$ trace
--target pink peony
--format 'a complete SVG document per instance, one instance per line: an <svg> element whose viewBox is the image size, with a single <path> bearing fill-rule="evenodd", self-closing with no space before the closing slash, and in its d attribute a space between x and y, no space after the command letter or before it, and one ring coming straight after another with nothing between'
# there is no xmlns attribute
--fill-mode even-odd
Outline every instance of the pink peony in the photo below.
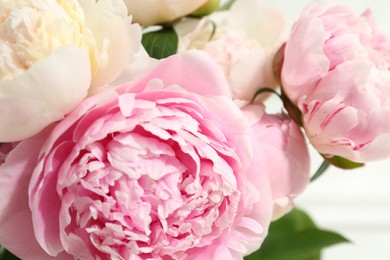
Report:
<svg viewBox="0 0 390 260"><path fill-rule="evenodd" d="M192 52L173 56L163 61L145 76L133 83L106 90L86 100L62 121L49 127L36 136L21 142L8 154L0 170L0 243L21 258L48 259L52 256L62 259L240 259L259 248L267 233L272 214L274 200L296 194L303 187L288 176L288 165L275 168L265 162L267 151L278 156L279 164L290 164L282 155L292 144L290 126L266 117L260 105L241 110L231 99L229 88L223 73L210 57L199 52ZM287 172L274 173L275 169Z"/></svg>
<svg viewBox="0 0 390 260"><path fill-rule="evenodd" d="M363 162L384 158L390 156L390 146L386 145L390 140L390 124L384 119L390 117L390 94L388 90L388 84L390 80L390 41L379 31L369 10L358 16L349 8L328 3L314 3L305 10L294 26L286 46L282 74L282 82L284 89L288 96L298 107L302 112L302 121L309 139L319 152L330 157L334 155L340 156L356 162Z"/></svg>
<svg viewBox="0 0 390 260"><path fill-rule="evenodd" d="M251 123L252 127L252 139L255 143L254 152L257 158L263 158L256 161L261 164L261 169L267 173L270 181L272 196L274 204L273 215L273 219L278 219L292 209L294 205L294 200L306 187L309 183L310 177L310 162L308 149L303 135L299 127L291 118L284 114L278 115L269 115L265 113L263 107L259 105L248 105L243 108L243 111Z"/></svg>

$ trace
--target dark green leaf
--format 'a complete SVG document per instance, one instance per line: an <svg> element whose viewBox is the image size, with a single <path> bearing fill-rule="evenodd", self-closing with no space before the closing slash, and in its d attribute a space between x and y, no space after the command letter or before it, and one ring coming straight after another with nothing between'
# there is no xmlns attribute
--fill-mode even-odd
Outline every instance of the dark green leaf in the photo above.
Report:
<svg viewBox="0 0 390 260"><path fill-rule="evenodd" d="M20 259L12 254L4 248L0 246L0 260L20 260Z"/></svg>
<svg viewBox="0 0 390 260"><path fill-rule="evenodd" d="M303 260L320 260L321 258L321 253L319 252L317 253L316 253L307 257L300 259Z"/></svg>
<svg viewBox="0 0 390 260"><path fill-rule="evenodd" d="M175 31L172 27L163 27L161 30L150 32L143 34L142 39L142 43L145 49L151 57L158 59L162 59L177 53L178 43L178 37Z"/></svg>
<svg viewBox="0 0 390 260"><path fill-rule="evenodd" d="M320 260L320 253L323 248L339 243L348 242L348 240L336 233L329 231L318 229L314 223L307 214L300 210L294 209L294 210L282 218L271 224L268 235L260 249L249 256L245 257L245 260Z"/></svg>
<svg viewBox="0 0 390 260"><path fill-rule="evenodd" d="M235 1L236 0L230 0L226 2L219 10L229 10L231 6L232 6Z"/></svg>
<svg viewBox="0 0 390 260"><path fill-rule="evenodd" d="M286 234L285 230L294 233L302 231L309 229L316 228L315 224L309 216L303 211L295 208L294 210L287 214L285 216L274 222L272 224L269 231L275 234L276 233Z"/></svg>
<svg viewBox="0 0 390 260"><path fill-rule="evenodd" d="M334 156L330 158L326 158L324 157L326 161L335 166L344 169L354 169L365 166L364 165L364 163L360 163L354 162L342 157L336 156Z"/></svg>
<svg viewBox="0 0 390 260"><path fill-rule="evenodd" d="M274 260L298 260L307 258L319 253L323 248L339 243L346 242L346 240L341 236L333 232L316 229L310 229L298 232L293 235L287 235L283 237L279 236L277 241L274 240L273 244L268 243L268 251L266 246L266 248L260 251L261 254Z"/></svg>
<svg viewBox="0 0 390 260"><path fill-rule="evenodd" d="M258 251L244 258L244 260L321 260L321 254L322 253L318 252L312 254L308 253L304 256L300 257L294 256L285 258L273 255L269 256L258 253L260 251ZM279 248L277 249L283 251L283 248Z"/></svg>

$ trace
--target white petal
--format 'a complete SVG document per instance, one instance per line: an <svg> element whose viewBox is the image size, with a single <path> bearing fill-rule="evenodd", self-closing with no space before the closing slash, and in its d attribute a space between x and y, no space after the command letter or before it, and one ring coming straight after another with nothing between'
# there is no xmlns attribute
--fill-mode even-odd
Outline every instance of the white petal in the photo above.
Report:
<svg viewBox="0 0 390 260"><path fill-rule="evenodd" d="M74 108L87 94L91 78L89 58L84 49L69 45L61 48L56 51L50 56L39 61L23 73L10 80L2 80L0 83L0 142L7 142L17 141L31 136L37 133L49 124L60 119Z"/></svg>

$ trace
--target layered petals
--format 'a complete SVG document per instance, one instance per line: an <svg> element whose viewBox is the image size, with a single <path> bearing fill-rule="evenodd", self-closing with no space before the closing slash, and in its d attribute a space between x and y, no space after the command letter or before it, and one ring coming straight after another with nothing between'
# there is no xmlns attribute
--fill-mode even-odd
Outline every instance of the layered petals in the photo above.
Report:
<svg viewBox="0 0 390 260"><path fill-rule="evenodd" d="M0 237L1 245L6 248L17 256L22 259L54 259L45 252L36 241L32 224L31 211L28 204L28 187L31 175L31 169L35 167L38 158L39 150L51 129L47 129L35 137L24 141L17 145L13 145L12 149L7 149L9 153L3 154L7 159L0 165L0 188L1 192L0 207ZM65 254L61 254L60 259L72 259Z"/></svg>
<svg viewBox="0 0 390 260"><path fill-rule="evenodd" d="M271 7L265 6L256 0L241 0L235 2L228 11L218 11L202 19L188 18L182 20L174 26L179 38L179 43L178 52L183 52L193 49L202 50L209 54L218 64L223 71L227 79L234 99L251 100L258 89L262 87L268 87L272 88L277 86L272 69L272 63L275 52L278 48L282 41L282 33L284 29L284 19L279 12Z"/></svg>
<svg viewBox="0 0 390 260"><path fill-rule="evenodd" d="M209 56L200 52L190 52L184 55L173 56L163 61L142 78L130 83L103 91L85 100L72 112L46 132L18 144L6 157L2 166L4 179L9 177L5 167L12 168L15 180L10 189L23 182L24 196L10 192L1 203L9 209L0 220L0 226L4 227L0 242L17 255L25 255L24 248L12 247L12 241L3 244L10 232L14 232L11 238L20 239L20 244L35 241L30 245L41 253L61 259L68 257L82 259L198 259L200 255L209 258L240 259L258 249L267 234L272 215L274 196L269 174L256 157L253 142L261 141L252 138L252 127L248 116L232 101L229 89L222 72ZM16 210L9 206L15 198L21 201L17 206L22 208L26 227L21 230L5 220ZM29 158L26 153L34 144L33 155ZM29 167L18 167L18 163L25 160Z"/></svg>
<svg viewBox="0 0 390 260"><path fill-rule="evenodd" d="M358 17L350 8L329 3L314 3L309 5L295 24L286 46L283 67L281 76L284 91L287 95L302 112L302 123L311 142L320 153L327 157L339 156L357 162L365 162L387 158L390 154L390 149L382 143L388 141L390 134L389 122L382 119L389 117L390 103L390 97L388 87L390 76L389 66L390 62L390 43L386 36L377 29L372 13L368 10Z"/></svg>
<svg viewBox="0 0 390 260"><path fill-rule="evenodd" d="M131 20L127 15L126 7L122 2L103 0L98 2L91 0L50 1L42 0L29 2L18 0L2 3L0 25L0 108L2 112L0 119L0 142L11 142L18 141L36 134L50 123L60 120L88 95L96 91L117 78L128 64L133 62L135 56L140 50L141 31L139 26L130 24Z"/></svg>

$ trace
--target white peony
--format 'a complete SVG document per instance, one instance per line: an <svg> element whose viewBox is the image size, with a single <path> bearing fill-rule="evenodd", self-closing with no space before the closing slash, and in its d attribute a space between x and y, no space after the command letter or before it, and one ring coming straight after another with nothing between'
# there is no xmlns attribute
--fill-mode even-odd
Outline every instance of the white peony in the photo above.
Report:
<svg viewBox="0 0 390 260"><path fill-rule="evenodd" d="M216 12L200 20L192 18L185 18L174 27L179 36L179 45L178 52L183 52L192 49L203 50L213 57L225 73L235 99L251 100L255 92L262 87L276 87L276 81L273 74L272 65L273 58L276 51L283 42L284 19L278 10L262 5L259 0L237 0L230 9L229 11L224 11Z"/></svg>
<svg viewBox="0 0 390 260"><path fill-rule="evenodd" d="M123 0L127 6L129 14L133 16L133 21L138 23L144 26L154 25L163 23L170 22L178 18L182 17L191 13L209 1L207 0Z"/></svg>
<svg viewBox="0 0 390 260"><path fill-rule="evenodd" d="M96 4L95 0L37 0L33 1L17 0L0 0L0 142L13 142L32 136L49 124L60 119L69 112L83 99L90 93L116 79L140 48L141 31L139 25L130 25L131 20L127 15L126 6L120 1L100 0Z"/></svg>

